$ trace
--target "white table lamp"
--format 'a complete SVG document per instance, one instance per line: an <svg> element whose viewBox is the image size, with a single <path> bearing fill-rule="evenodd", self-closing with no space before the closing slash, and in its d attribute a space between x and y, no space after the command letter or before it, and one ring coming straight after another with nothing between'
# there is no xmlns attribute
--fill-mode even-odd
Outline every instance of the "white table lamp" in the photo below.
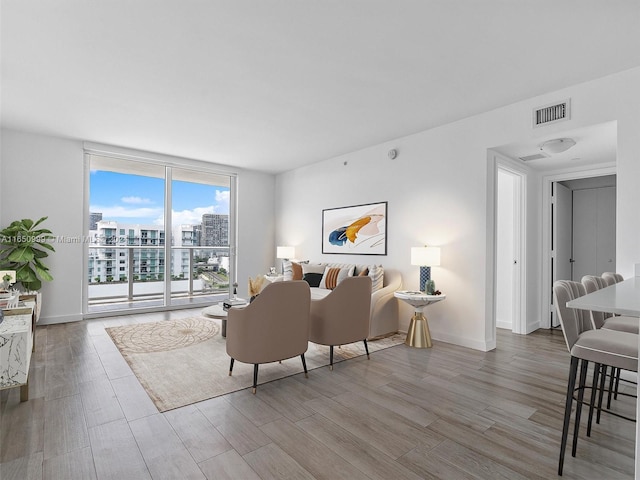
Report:
<svg viewBox="0 0 640 480"><path fill-rule="evenodd" d="M430 281L430 267L440 265L440 247L411 247L411 265L420 266L420 291L425 292L426 290L426 284L429 279Z"/></svg>
<svg viewBox="0 0 640 480"><path fill-rule="evenodd" d="M295 254L295 247L291 246L277 246L277 251L276 256L278 259L282 259L283 261L282 271L284 272L284 260L288 260L294 258Z"/></svg>

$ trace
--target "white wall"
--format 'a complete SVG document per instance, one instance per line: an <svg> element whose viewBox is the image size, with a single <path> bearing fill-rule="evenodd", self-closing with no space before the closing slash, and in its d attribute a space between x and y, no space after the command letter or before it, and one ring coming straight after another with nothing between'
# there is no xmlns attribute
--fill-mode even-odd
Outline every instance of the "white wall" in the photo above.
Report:
<svg viewBox="0 0 640 480"><path fill-rule="evenodd" d="M3 129L1 133L2 137L0 169L0 215L3 227L14 219L29 217L34 219L44 215L50 217L45 225L57 236L82 237L84 224L83 211L84 193L83 142ZM240 219L238 227L239 260L238 265L239 293L247 295L247 276L265 272L275 260L274 227L274 195L275 177L271 174L237 170L238 174L238 208ZM85 276L82 265L84 246L78 243L55 244L56 252L50 255L49 262L54 281L43 285L42 291L44 300L41 318L41 323L54 323L82 319L82 280ZM221 170L230 171L229 167L220 166Z"/></svg>
<svg viewBox="0 0 640 480"><path fill-rule="evenodd" d="M617 270L627 276L632 274L632 265L640 260L640 218L634 210L640 202L640 189L634 188L640 175L640 88L640 67L631 70L517 103L453 123L381 144L279 175L276 181L276 242L294 245L300 258L345 261L344 256L321 255L321 209L388 200L388 255L371 259L350 257L359 263L375 261L402 271L406 288L418 288L418 269L409 264L410 247L428 244L442 246L441 266L432 269L432 275L440 290L447 293L447 300L429 307L428 314L433 338L485 350L495 348L495 333L493 295L493 218L490 212L494 196L487 149L516 141L614 120L618 121L618 151ZM527 182L529 204L527 223L527 325L539 325L541 312L541 179L534 174ZM568 98L572 100L572 119L535 130L531 125L532 108ZM411 312L407 306L401 305L401 326L406 329ZM399 150L398 158L390 161L386 153L391 147Z"/></svg>
<svg viewBox="0 0 640 480"><path fill-rule="evenodd" d="M2 186L1 190L3 227L16 219L27 218L36 219L48 215L48 219L42 226L47 227L57 236L79 237L83 235L83 151L82 142L3 130L2 135ZM54 282L43 282L42 288L43 302L41 321L79 320L82 312L81 298L83 273L82 268L83 245L78 243L54 243L55 253L51 253L46 262L54 278Z"/></svg>

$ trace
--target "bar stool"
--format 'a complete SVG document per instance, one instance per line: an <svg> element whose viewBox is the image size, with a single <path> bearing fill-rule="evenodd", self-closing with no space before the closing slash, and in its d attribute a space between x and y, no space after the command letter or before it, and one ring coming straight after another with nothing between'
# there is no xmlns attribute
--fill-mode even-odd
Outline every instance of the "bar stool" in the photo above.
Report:
<svg viewBox="0 0 640 480"><path fill-rule="evenodd" d="M616 283L622 282L625 278L620 274L613 272L603 272L602 277L608 285L612 285Z"/></svg>
<svg viewBox="0 0 640 480"><path fill-rule="evenodd" d="M590 315L595 328L604 328L638 334L639 330L639 325L638 318L626 316L615 316L609 313L591 311ZM586 275L582 277L581 282L584 287L587 294L609 286L603 275L603 277L592 275Z"/></svg>
<svg viewBox="0 0 640 480"><path fill-rule="evenodd" d="M600 328L638 334L639 330L639 323L638 318L626 316L615 316L610 313L591 311L590 314L593 324L596 329ZM581 280L587 294L592 293L598 290L609 286L603 275L603 277L588 275L583 276ZM610 377L610 382L608 391L607 408L611 408L612 393L617 400L620 378L621 369L613 368ZM600 394L597 411L596 423L599 423L602 404L602 397L604 393L604 383L606 379L607 371L607 367L603 365L602 372L598 372L594 371L594 377L593 381L597 384L598 376L603 375L600 379ZM592 410L590 410L590 420L587 435L590 436L590 431ZM611 274L611 278L616 278L617 274Z"/></svg>
<svg viewBox="0 0 640 480"><path fill-rule="evenodd" d="M574 393L577 389L575 422L573 435L572 456L576 455L578 435L588 366L588 362L593 362L595 370L599 371L602 365L637 372L638 362L638 339L636 334L606 329L594 329L589 311L569 308L566 302L587 294L582 283L562 280L554 282L553 288L554 302L565 340L571 356L570 372L568 381L558 471L558 475L562 475L565 452L568 436ZM591 384L592 391L590 408L592 412L595 400L595 384ZM580 364L580 374L576 390L576 380L579 362Z"/></svg>

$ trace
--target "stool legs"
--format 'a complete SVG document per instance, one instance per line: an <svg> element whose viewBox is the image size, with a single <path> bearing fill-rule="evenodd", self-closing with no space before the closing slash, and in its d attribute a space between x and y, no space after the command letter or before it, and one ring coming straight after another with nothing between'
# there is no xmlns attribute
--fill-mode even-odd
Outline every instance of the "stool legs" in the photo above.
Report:
<svg viewBox="0 0 640 480"><path fill-rule="evenodd" d="M573 394L575 387L579 358L571 356L569 379L568 382L563 425L559 463L558 470L558 475L562 475L563 465L570 421L571 411L573 399Z"/></svg>
<svg viewBox="0 0 640 480"><path fill-rule="evenodd" d="M583 402L585 385L588 366L588 361L582 360L581 364L581 368L579 381L578 394L576 409L573 443L572 448L572 456L575 457L577 448L577 443L578 439L580 422L581 418L581 413Z"/></svg>

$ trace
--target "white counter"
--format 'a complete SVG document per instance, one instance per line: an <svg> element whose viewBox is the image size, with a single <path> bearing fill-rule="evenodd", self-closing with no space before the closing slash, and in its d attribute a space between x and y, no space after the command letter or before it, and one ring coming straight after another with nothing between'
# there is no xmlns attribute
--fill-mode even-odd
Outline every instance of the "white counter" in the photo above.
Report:
<svg viewBox="0 0 640 480"><path fill-rule="evenodd" d="M640 277L631 277L629 279L567 302L568 307L605 312L609 312L629 316L640 317Z"/></svg>

